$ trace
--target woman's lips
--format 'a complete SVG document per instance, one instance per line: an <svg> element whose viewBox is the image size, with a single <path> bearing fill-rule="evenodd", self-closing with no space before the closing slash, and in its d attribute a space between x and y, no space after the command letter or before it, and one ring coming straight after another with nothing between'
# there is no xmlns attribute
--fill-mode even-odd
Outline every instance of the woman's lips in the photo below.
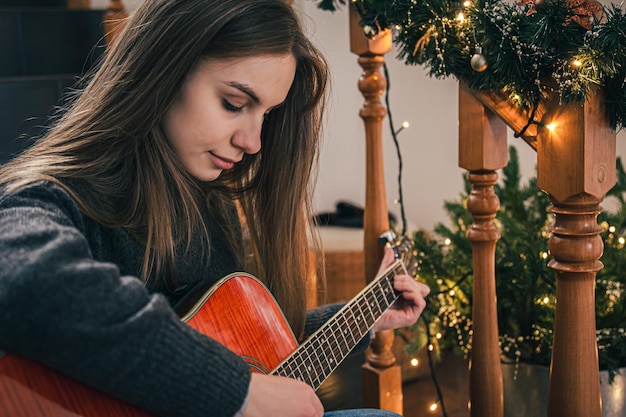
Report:
<svg viewBox="0 0 626 417"><path fill-rule="evenodd" d="M216 167L220 169L226 170L231 169L235 165L235 161L229 159L223 158L209 151L209 155L211 160Z"/></svg>

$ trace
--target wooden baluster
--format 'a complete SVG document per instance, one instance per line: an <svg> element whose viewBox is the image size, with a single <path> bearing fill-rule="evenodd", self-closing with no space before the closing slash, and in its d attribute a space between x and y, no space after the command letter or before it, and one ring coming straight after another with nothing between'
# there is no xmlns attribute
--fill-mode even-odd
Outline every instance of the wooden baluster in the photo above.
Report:
<svg viewBox="0 0 626 417"><path fill-rule="evenodd" d="M366 281L371 281L377 273L382 257L382 249L378 244L379 235L389 229L388 212L386 197L382 144L382 124L387 112L380 99L386 87L386 80L379 70L384 62L384 54L391 50L391 34L387 31L381 33L374 39L367 39L359 23L360 18L354 4L350 4L349 16L351 52L359 56L358 63L364 69L357 86L366 100L359 113L364 122L366 142L366 186L364 224L364 265ZM393 330L378 332L366 356L366 363L363 367L363 394L365 406L393 411L402 414L403 410L402 383L401 367L397 364L391 349L394 337Z"/></svg>
<svg viewBox="0 0 626 417"><path fill-rule="evenodd" d="M602 413L595 325L594 292L595 277L602 264L599 260L604 249L596 216L601 212L600 203L616 180L616 134L608 125L601 105L603 101L599 95L591 95L584 104L559 105L557 96L547 106L547 112L542 121L545 125L554 123L554 131L544 128L539 131L537 179L539 187L549 193L552 203L551 212L555 215L549 247L552 258L548 265L555 271L557 297L548 403L548 416L553 417L600 417Z"/></svg>
<svg viewBox="0 0 626 417"><path fill-rule="evenodd" d="M128 14L124 6L122 0L111 0L104 17L104 22L105 40L108 48L111 46L117 36L123 30Z"/></svg>
<svg viewBox="0 0 626 417"><path fill-rule="evenodd" d="M459 166L469 171L468 178L473 187L466 206L474 219L466 237L471 241L474 273L472 318L473 328L470 368L470 415L477 417L503 417L503 389L499 347L495 279L495 257L496 243L501 237L493 221L500 204L493 187L498 177L496 170L506 166L508 159L506 125L501 118L483 105L468 88L460 83L459 92Z"/></svg>

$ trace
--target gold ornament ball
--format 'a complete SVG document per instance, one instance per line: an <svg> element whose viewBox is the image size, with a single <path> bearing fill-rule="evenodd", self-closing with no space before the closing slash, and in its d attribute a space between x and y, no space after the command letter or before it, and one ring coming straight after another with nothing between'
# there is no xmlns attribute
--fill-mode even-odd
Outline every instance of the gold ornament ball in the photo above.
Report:
<svg viewBox="0 0 626 417"><path fill-rule="evenodd" d="M471 57L470 64L471 66L474 71L478 72L482 72L486 70L488 66L487 60L485 56L481 53L478 51Z"/></svg>

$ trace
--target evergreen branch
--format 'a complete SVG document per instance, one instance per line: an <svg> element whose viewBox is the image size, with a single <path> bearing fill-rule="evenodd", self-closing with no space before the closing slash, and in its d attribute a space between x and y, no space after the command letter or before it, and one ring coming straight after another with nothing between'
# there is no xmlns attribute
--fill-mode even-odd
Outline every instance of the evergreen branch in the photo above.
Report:
<svg viewBox="0 0 626 417"><path fill-rule="evenodd" d="M583 103L588 93L602 87L606 94L606 115L611 127L617 130L626 126L626 14L617 6L604 7L599 14L590 6L588 13L581 15L580 5L570 6L568 0L543 0L541 6L533 0L522 6L508 4L501 0L474 0L471 4L458 0L354 0L366 36L375 37L382 29L393 28L393 40L399 50L398 57L408 65L420 65L426 67L430 76L440 78L453 76L475 89L504 91L516 100L523 109L531 109L549 92L557 93L562 103ZM481 47L488 64L486 71L476 72L469 63L477 47ZM331 10L336 10L336 1L343 4L344 0L318 0L319 6ZM591 21L589 28L583 25Z"/></svg>

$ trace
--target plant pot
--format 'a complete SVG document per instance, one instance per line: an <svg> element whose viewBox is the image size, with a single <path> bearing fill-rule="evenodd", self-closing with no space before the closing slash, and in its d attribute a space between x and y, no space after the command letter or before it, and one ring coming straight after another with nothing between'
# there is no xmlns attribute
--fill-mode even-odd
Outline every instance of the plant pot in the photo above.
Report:
<svg viewBox="0 0 626 417"><path fill-rule="evenodd" d="M502 363L504 402L504 417L547 417L547 408L549 377L549 367L520 363L519 365ZM620 368L619 373L615 377L612 384L608 384L608 371L600 371L602 406L602 417L626 417L626 368ZM517 376L515 374L517 366Z"/></svg>

